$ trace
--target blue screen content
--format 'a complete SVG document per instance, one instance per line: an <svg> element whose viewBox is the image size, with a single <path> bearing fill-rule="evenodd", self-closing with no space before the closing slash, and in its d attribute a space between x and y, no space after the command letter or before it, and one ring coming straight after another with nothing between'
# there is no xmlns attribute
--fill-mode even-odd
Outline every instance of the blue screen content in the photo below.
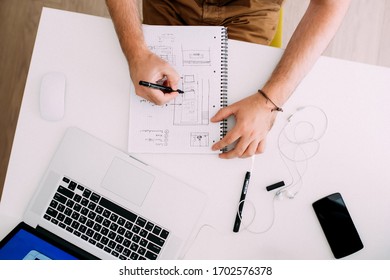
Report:
<svg viewBox="0 0 390 280"><path fill-rule="evenodd" d="M58 248L46 241L23 229L20 229L0 250L0 260L77 260L74 256Z"/></svg>

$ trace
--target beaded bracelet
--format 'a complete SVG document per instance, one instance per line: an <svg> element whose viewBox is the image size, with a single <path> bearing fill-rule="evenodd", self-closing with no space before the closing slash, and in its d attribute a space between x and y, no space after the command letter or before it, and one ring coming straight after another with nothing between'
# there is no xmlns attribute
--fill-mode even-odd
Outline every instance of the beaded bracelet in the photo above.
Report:
<svg viewBox="0 0 390 280"><path fill-rule="evenodd" d="M266 94L265 92L260 89L259 88L258 93L259 93L265 98L272 103L275 107L274 109L271 109L271 112L275 111L282 112L283 112L283 109L282 108L277 106Z"/></svg>

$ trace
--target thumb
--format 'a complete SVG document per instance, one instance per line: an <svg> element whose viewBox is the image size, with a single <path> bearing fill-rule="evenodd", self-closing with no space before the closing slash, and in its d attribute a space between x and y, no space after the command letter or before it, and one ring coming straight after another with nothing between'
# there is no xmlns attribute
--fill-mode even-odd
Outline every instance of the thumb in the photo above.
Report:
<svg viewBox="0 0 390 280"><path fill-rule="evenodd" d="M222 121L222 120L227 118L231 115L235 113L234 112L231 107L232 106L227 106L227 107L220 109L211 119L212 122L217 122Z"/></svg>

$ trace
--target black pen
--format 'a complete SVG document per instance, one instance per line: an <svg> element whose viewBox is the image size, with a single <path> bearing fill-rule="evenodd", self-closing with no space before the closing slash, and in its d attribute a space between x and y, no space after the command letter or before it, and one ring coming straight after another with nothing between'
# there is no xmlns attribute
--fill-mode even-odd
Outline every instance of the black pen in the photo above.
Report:
<svg viewBox="0 0 390 280"><path fill-rule="evenodd" d="M158 89L164 92L165 93L176 92L180 93L184 93L184 91L177 89L175 90L170 87L168 87L158 84L148 82L144 81L140 81L139 84L139 85L155 89Z"/></svg>
<svg viewBox="0 0 390 280"><path fill-rule="evenodd" d="M239 204L235 220L233 230L233 232L238 232L241 224L242 214L242 212L246 196L248 189L251 172L247 171L245 177L243 185L239 202Z"/></svg>

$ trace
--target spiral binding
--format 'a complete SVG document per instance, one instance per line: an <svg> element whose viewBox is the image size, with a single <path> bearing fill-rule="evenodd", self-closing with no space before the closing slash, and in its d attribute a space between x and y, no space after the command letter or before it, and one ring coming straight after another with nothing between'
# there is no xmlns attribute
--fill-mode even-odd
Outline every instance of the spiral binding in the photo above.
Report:
<svg viewBox="0 0 390 280"><path fill-rule="evenodd" d="M228 99L227 95L228 87L228 37L227 28L223 27L222 31L221 40L221 81L220 86L221 84L220 92L221 90L220 107L222 108L227 106L228 104ZM220 139L221 139L226 135L228 128L227 121L226 119L220 122ZM226 152L227 148L226 147L221 150L222 152Z"/></svg>

